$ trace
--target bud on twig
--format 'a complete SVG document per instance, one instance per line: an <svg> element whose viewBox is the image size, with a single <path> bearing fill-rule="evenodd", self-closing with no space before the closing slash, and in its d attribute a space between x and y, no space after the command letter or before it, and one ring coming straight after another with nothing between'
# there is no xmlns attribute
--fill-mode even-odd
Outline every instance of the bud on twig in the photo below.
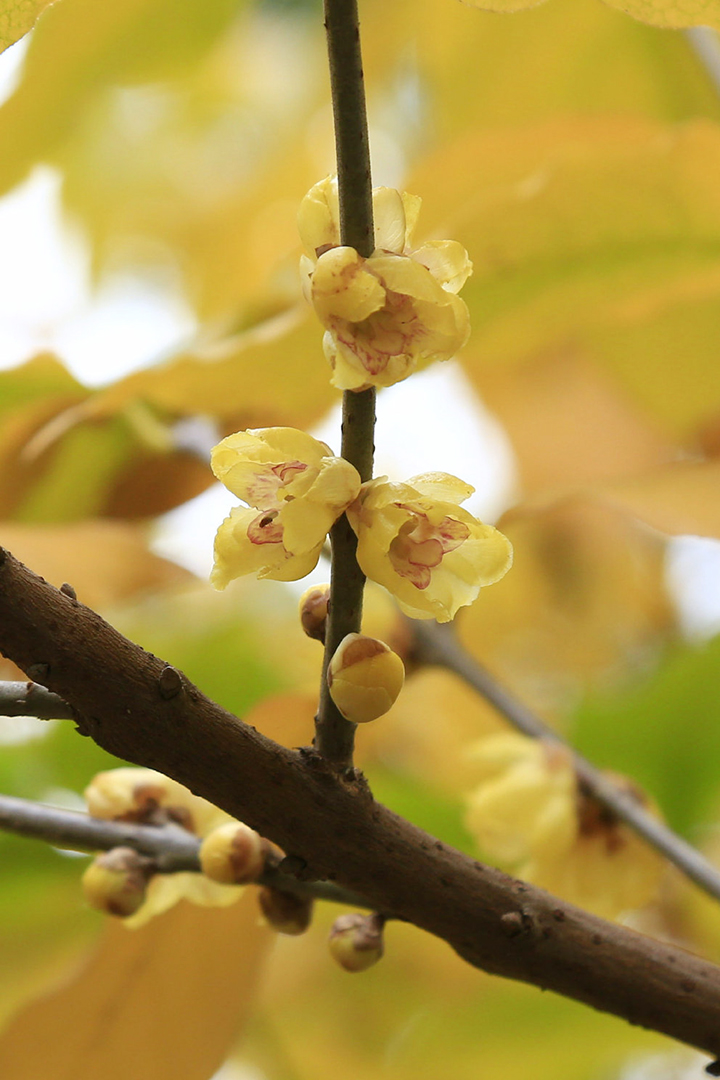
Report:
<svg viewBox="0 0 720 1080"><path fill-rule="evenodd" d="M373 720L389 711L399 694L404 682L404 667L401 659L383 641L360 634L348 634L341 642L330 663L327 678L331 698L343 716L352 722L361 723Z"/></svg>
<svg viewBox="0 0 720 1080"><path fill-rule="evenodd" d="M260 888L258 897L260 906L264 916L271 928L280 933L294 936L301 934L307 930L311 922L313 906L312 898L299 896L269 887Z"/></svg>
<svg viewBox="0 0 720 1080"><path fill-rule="evenodd" d="M200 848L199 857L203 873L214 881L224 884L244 884L254 881L262 872L265 862L265 846L259 834L241 822L229 822L213 830L203 841Z"/></svg>
<svg viewBox="0 0 720 1080"><path fill-rule="evenodd" d="M300 599L299 610L301 624L304 631L307 636L324 644L330 594L330 585L321 585L309 588Z"/></svg>
<svg viewBox="0 0 720 1080"><path fill-rule="evenodd" d="M366 915L356 913L341 916L335 920L329 936L329 949L335 960L347 971L356 972L364 971L373 965L382 957L384 949L383 936L384 918L378 914Z"/></svg>
<svg viewBox="0 0 720 1080"><path fill-rule="evenodd" d="M135 914L145 901L147 885L153 873L154 863L131 848L119 847L97 856L83 874L82 883L85 898L92 907L105 913L120 917L127 917Z"/></svg>

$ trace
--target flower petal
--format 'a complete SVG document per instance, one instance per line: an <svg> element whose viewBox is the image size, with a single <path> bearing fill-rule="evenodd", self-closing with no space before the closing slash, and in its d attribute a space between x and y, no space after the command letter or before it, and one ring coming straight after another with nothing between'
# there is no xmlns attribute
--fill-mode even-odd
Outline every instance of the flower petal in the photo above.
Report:
<svg viewBox="0 0 720 1080"><path fill-rule="evenodd" d="M318 249L340 244L339 206L337 178L329 176L314 185L303 199L298 212L298 228L302 242L309 256L316 259Z"/></svg>
<svg viewBox="0 0 720 1080"><path fill-rule="evenodd" d="M339 319L357 323L366 319L385 305L386 292L378 278L366 268L366 261L360 257L355 249L348 247L335 247L323 254L318 261L312 281L312 300L317 314L323 324L328 325L331 319Z"/></svg>
<svg viewBox="0 0 720 1080"><path fill-rule="evenodd" d="M368 268L380 279L387 289L403 295L441 305L447 303L447 297L441 287L426 267L406 256L382 253L373 255L368 261Z"/></svg>
<svg viewBox="0 0 720 1080"><path fill-rule="evenodd" d="M461 289L472 272L472 263L468 257L467 252L459 242L451 240L428 242L410 253L410 258L427 267L437 282L444 288L452 293L456 293Z"/></svg>
<svg viewBox="0 0 720 1080"><path fill-rule="evenodd" d="M404 201L400 194L397 190L386 187L380 187L373 190L373 211L376 249L401 253L405 250L407 229Z"/></svg>

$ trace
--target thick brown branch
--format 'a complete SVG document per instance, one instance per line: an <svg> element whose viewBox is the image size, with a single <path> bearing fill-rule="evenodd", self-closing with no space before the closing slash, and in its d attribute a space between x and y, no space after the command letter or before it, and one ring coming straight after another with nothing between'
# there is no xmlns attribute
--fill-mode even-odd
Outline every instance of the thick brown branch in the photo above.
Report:
<svg viewBox="0 0 720 1080"><path fill-rule="evenodd" d="M300 859L318 876L365 895L375 909L399 916L446 940L467 961L487 971L550 989L720 1056L720 968L683 951L595 917L450 849L375 802L362 782L339 779L318 757L278 746L207 699L179 673L123 637L91 611L46 583L7 554L0 565L0 648L24 670L42 663L46 685L77 708L79 729L115 755L162 771L247 823Z"/></svg>

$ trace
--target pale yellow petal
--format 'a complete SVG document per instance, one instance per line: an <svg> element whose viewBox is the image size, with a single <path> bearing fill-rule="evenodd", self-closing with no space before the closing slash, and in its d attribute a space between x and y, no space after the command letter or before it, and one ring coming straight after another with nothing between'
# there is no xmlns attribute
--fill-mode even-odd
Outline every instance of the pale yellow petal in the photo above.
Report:
<svg viewBox="0 0 720 1080"><path fill-rule="evenodd" d="M443 305L448 302L448 296L425 266L404 255L382 254L374 254L368 261L368 265L372 272L379 277L388 290L417 299L436 304Z"/></svg>
<svg viewBox="0 0 720 1080"><path fill-rule="evenodd" d="M284 562L276 566L271 565L260 571L257 577L281 581L293 581L302 579L314 569L318 562L323 546L322 540L316 548L309 552L287 557Z"/></svg>
<svg viewBox="0 0 720 1080"><path fill-rule="evenodd" d="M454 476L443 472L431 472L414 476L407 481L407 485L425 497L441 502L456 504L460 504L467 500L475 491L474 487Z"/></svg>
<svg viewBox="0 0 720 1080"><path fill-rule="evenodd" d="M328 176L313 186L301 202L298 214L298 228L303 245L308 255L313 258L317 257L317 250L329 245L340 244L339 208L337 178Z"/></svg>
<svg viewBox="0 0 720 1080"><path fill-rule="evenodd" d="M317 315L326 326L332 318L356 323L366 319L385 305L386 292L378 278L366 268L366 263L352 247L336 247L323 254L319 260L312 281L312 299Z"/></svg>
<svg viewBox="0 0 720 1080"><path fill-rule="evenodd" d="M283 567L287 560L287 553L281 543L253 544L248 537L248 527L259 517L256 509L233 508L227 518L221 523L216 534L214 549L214 564L210 579L212 585L216 588L222 590L234 579L254 572L266 576L265 570Z"/></svg>
<svg viewBox="0 0 720 1080"><path fill-rule="evenodd" d="M406 244L406 219L404 201L400 194L397 190L386 187L381 187L373 190L373 206L375 237L375 245L376 249L402 253Z"/></svg>
<svg viewBox="0 0 720 1080"><path fill-rule="evenodd" d="M403 206L405 214L406 230L406 239L405 237L406 249L412 242L413 236L417 223L422 203L422 197L403 192L402 197Z"/></svg>
<svg viewBox="0 0 720 1080"><path fill-rule="evenodd" d="M472 264L465 249L459 242L451 240L428 242L410 253L410 257L428 268L435 279L442 287L451 292L456 293L461 289L472 272Z"/></svg>

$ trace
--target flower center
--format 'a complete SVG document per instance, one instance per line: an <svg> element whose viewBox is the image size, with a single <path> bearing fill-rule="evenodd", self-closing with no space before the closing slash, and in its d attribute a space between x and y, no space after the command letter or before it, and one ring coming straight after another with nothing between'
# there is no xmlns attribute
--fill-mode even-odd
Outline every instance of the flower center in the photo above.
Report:
<svg viewBox="0 0 720 1080"><path fill-rule="evenodd" d="M467 525L447 516L437 525L431 524L426 515L401 504L395 504L402 509L411 510L411 518L402 525L397 535L390 544L389 553L391 564L398 575L409 580L418 590L429 587L433 570L441 564L444 555L458 548L471 534Z"/></svg>
<svg viewBox="0 0 720 1080"><path fill-rule="evenodd" d="M289 485L298 475L307 469L307 464L300 461L294 460L260 468L255 474L254 478L247 483L247 497L245 501L260 510L277 510L284 498L290 498L281 494L282 489Z"/></svg>

